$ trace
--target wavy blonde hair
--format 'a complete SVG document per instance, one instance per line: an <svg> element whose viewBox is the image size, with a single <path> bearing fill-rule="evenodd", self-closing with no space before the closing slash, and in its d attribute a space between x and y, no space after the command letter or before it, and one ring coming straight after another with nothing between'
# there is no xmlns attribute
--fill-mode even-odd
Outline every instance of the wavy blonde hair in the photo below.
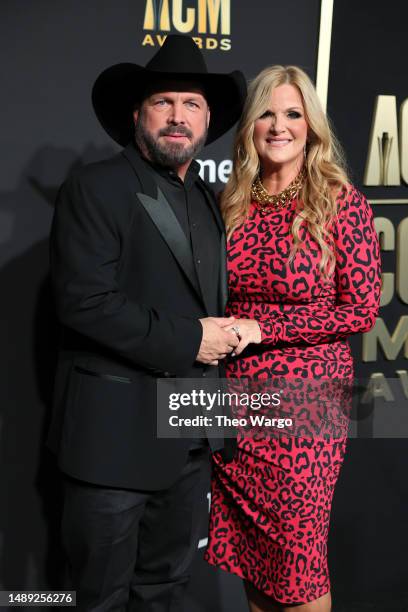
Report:
<svg viewBox="0 0 408 612"><path fill-rule="evenodd" d="M302 222L306 220L308 231L318 244L321 251L320 270L326 278L333 274L335 263L334 246L330 226L337 213L337 195L342 188L347 188L348 180L342 150L330 127L329 122L322 108L314 86L305 72L297 66L284 66L277 65L264 69L250 84L242 116L238 125L234 143L233 170L221 197L221 206L228 237L248 216L251 199L251 185L260 171L260 161L253 141L254 123L269 107L272 90L283 84L290 84L297 87L302 97L305 115L308 126L308 142L306 148L306 179L300 195L303 208L297 212L291 228L294 244L289 257L288 264L292 261L301 244L300 229Z"/></svg>

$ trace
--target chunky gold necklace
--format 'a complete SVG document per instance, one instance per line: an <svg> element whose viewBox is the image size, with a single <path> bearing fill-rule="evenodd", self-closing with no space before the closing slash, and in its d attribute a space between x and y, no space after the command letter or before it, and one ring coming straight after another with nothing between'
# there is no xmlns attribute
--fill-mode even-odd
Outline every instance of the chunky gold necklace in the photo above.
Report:
<svg viewBox="0 0 408 612"><path fill-rule="evenodd" d="M259 203L262 211L266 212L268 209L279 210L295 199L303 185L306 177L306 172L304 167L291 183L283 190L279 193L274 195L269 194L262 183L259 174L256 178L251 188L251 192L252 200Z"/></svg>

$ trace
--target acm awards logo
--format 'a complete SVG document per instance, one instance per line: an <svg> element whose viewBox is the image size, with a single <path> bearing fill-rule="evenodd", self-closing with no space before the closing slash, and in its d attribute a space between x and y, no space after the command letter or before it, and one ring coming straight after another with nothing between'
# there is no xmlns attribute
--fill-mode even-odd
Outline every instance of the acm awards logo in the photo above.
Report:
<svg viewBox="0 0 408 612"><path fill-rule="evenodd" d="M388 95L379 95L376 99L374 110L369 144L369 148L364 177L364 184L368 186L401 186L401 178L408 185L408 98L400 105L400 122L398 127L396 96Z"/></svg>
<svg viewBox="0 0 408 612"><path fill-rule="evenodd" d="M145 0L145 9L143 23L144 38L141 46L162 46L168 32L192 35L192 37L200 49L227 51L231 49L231 11L230 0Z"/></svg>
<svg viewBox="0 0 408 612"><path fill-rule="evenodd" d="M408 186L408 97L401 105L398 118L396 96L388 95L378 95L375 102L364 177L364 184L368 186L389 187ZM403 218L396 227L392 217L379 216L375 218L376 229L380 238L382 252L393 252L395 256L395 266L393 272L383 272L381 306L385 306L391 303L408 305L408 217ZM378 317L374 328L363 336L363 345L362 358L364 362L377 362L380 347L387 362L403 358L408 359L408 315L401 315L399 319ZM374 396L390 401L394 400L393 392L387 379L381 371L371 375L370 393ZM404 395L408 399L408 368L395 371ZM389 204L395 201L391 198L377 203ZM402 202L406 207L406 199Z"/></svg>

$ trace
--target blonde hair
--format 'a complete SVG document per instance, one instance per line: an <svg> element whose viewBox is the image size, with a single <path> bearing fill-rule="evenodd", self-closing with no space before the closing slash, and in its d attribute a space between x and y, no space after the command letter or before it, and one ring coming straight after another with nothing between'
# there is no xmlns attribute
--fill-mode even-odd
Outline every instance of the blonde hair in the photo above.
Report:
<svg viewBox="0 0 408 612"><path fill-rule="evenodd" d="M233 169L221 198L221 206L228 237L248 216L251 200L251 186L260 170L260 161L253 141L254 123L269 107L272 90L280 85L289 84L296 86L302 97L306 120L308 125L308 140L305 163L306 167L306 179L299 196L304 208L295 217L291 229L294 241L288 264L292 261L301 244L300 233L301 224L305 220L310 234L317 242L321 251L320 270L326 278L333 273L335 264L333 240L329 227L337 212L337 195L342 188L346 187L348 182L342 150L331 129L312 82L305 72L296 66L284 66L276 65L265 69L251 82L242 116L238 125L234 144Z"/></svg>

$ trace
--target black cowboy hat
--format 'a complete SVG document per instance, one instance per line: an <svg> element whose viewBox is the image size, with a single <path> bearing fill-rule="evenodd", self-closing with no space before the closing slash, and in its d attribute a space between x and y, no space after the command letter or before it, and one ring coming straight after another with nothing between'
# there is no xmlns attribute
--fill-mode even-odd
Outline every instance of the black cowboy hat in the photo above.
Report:
<svg viewBox="0 0 408 612"><path fill-rule="evenodd" d="M192 38L180 35L168 35L162 46L145 67L130 63L120 63L107 68L98 77L92 89L92 101L95 112L102 126L111 137L122 146L126 146L133 137L134 131L133 110L136 103L142 100L148 88L161 79L188 80L198 84L202 87L211 111L210 124L206 144L214 141L230 129L236 122L241 114L246 94L246 80L239 70L228 74L219 74L209 73L202 54Z"/></svg>

